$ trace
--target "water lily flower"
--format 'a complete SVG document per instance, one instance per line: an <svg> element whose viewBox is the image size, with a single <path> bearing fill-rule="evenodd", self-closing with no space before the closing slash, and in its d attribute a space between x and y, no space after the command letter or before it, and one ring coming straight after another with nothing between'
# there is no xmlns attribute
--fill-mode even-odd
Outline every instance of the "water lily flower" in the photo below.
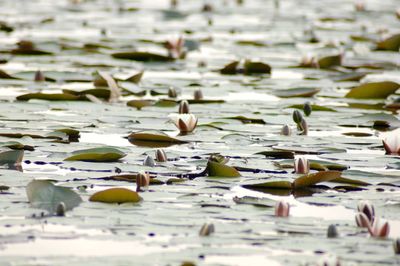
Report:
<svg viewBox="0 0 400 266"><path fill-rule="evenodd" d="M173 58L177 58L181 59L185 58L186 54L186 51L184 45L185 42L183 38L181 37L179 37L176 41L172 41L170 40L165 43L165 47L168 51L169 56Z"/></svg>
<svg viewBox="0 0 400 266"><path fill-rule="evenodd" d="M292 133L291 129L289 125L285 124L282 128L281 130L281 134L285 136L290 136Z"/></svg>
<svg viewBox="0 0 400 266"><path fill-rule="evenodd" d="M395 253L396 254L400 254L400 238L398 238L394 240L393 246Z"/></svg>
<svg viewBox="0 0 400 266"><path fill-rule="evenodd" d="M373 223L372 225L368 226L368 230L371 236L376 237L386 238L389 234L390 230L390 227L388 222L383 223L383 225L381 225L379 218L376 218Z"/></svg>
<svg viewBox="0 0 400 266"><path fill-rule="evenodd" d="M45 77L41 71L39 70L37 71L36 72L34 77L34 81L38 82L42 82L45 81Z"/></svg>
<svg viewBox="0 0 400 266"><path fill-rule="evenodd" d="M303 118L299 125L299 129L300 127L302 131L300 131L302 132L298 134L303 135L308 135L308 125L305 119Z"/></svg>
<svg viewBox="0 0 400 266"><path fill-rule="evenodd" d="M137 192L141 191L141 188L144 187L148 187L150 183L150 175L148 173L144 172L141 172L137 174L136 179L136 183L137 187L136 190Z"/></svg>
<svg viewBox="0 0 400 266"><path fill-rule="evenodd" d="M166 152L162 149L157 149L155 155L156 160L159 162L165 162L167 161L167 157Z"/></svg>
<svg viewBox="0 0 400 266"><path fill-rule="evenodd" d="M201 90L195 90L194 93L194 100L202 100L203 98L203 94Z"/></svg>
<svg viewBox="0 0 400 266"><path fill-rule="evenodd" d="M171 87L170 87L168 91L168 97L171 98L176 98L177 96L177 92L175 88Z"/></svg>
<svg viewBox="0 0 400 266"><path fill-rule="evenodd" d="M187 100L182 100L179 105L179 114L188 114L189 112L189 104Z"/></svg>
<svg viewBox="0 0 400 266"><path fill-rule="evenodd" d="M355 10L360 12L365 11L366 11L366 7L365 2L361 1L358 1L354 3Z"/></svg>
<svg viewBox="0 0 400 266"><path fill-rule="evenodd" d="M215 229L214 224L212 224L204 223L199 232L199 235L202 236L208 236L215 232Z"/></svg>
<svg viewBox="0 0 400 266"><path fill-rule="evenodd" d="M64 202L60 202L57 206L56 211L56 216L65 216L66 208L66 206Z"/></svg>
<svg viewBox="0 0 400 266"><path fill-rule="evenodd" d="M299 157L295 159L294 164L295 173L298 174L307 174L310 170L310 163L307 158L303 157Z"/></svg>
<svg viewBox="0 0 400 266"><path fill-rule="evenodd" d="M289 215L290 206L287 202L283 201L280 201L276 203L275 208L275 216L280 217L288 217Z"/></svg>
<svg viewBox="0 0 400 266"><path fill-rule="evenodd" d="M374 207L369 201L364 200L359 202L357 208L359 212L365 214L369 222L369 224L372 224L375 218L375 214Z"/></svg>
<svg viewBox="0 0 400 266"><path fill-rule="evenodd" d="M153 158L150 156L146 156L146 157L143 162L143 165L146 166L153 167L155 166L155 162Z"/></svg>
<svg viewBox="0 0 400 266"><path fill-rule="evenodd" d="M198 120L194 114L172 114L168 116L171 118L170 119L174 122L175 126L179 129L182 134L190 133L191 132L196 128Z"/></svg>
<svg viewBox="0 0 400 266"><path fill-rule="evenodd" d="M355 217L356 223L358 227L363 227L367 228L372 225L371 224L371 223L367 216L364 213L360 212L358 213L357 213Z"/></svg>
<svg viewBox="0 0 400 266"><path fill-rule="evenodd" d="M400 135L392 135L388 138L384 138L386 139L382 140L384 148L386 152L386 154L389 154L400 155Z"/></svg>

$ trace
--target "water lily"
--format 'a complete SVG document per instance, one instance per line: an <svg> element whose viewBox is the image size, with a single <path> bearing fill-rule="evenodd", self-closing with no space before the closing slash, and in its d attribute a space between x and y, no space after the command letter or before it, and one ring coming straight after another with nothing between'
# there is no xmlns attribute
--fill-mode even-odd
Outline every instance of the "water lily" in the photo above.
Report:
<svg viewBox="0 0 400 266"><path fill-rule="evenodd" d="M170 117L170 119L174 122L175 126L179 129L182 134L190 133L191 132L196 128L198 120L196 116L193 114L172 114L168 116Z"/></svg>
<svg viewBox="0 0 400 266"><path fill-rule="evenodd" d="M167 157L166 152L162 149L157 149L155 155L156 160L159 162L165 162L167 161Z"/></svg>
<svg viewBox="0 0 400 266"><path fill-rule="evenodd" d="M141 191L141 188L144 187L148 187L150 183L150 177L148 173L144 172L141 172L137 174L136 179L136 183L137 187L136 190L137 192Z"/></svg>
<svg viewBox="0 0 400 266"><path fill-rule="evenodd" d="M153 167L155 166L155 162L153 158L150 156L146 156L146 157L143 162L143 164L144 166Z"/></svg>
<svg viewBox="0 0 400 266"><path fill-rule="evenodd" d="M394 240L393 246L395 253L396 254L400 254L400 238L398 238Z"/></svg>
<svg viewBox="0 0 400 266"><path fill-rule="evenodd" d="M39 70L35 72L34 81L38 82L42 82L45 81L45 77L43 73Z"/></svg>
<svg viewBox="0 0 400 266"><path fill-rule="evenodd" d="M281 131L281 135L288 136L290 136L292 132L292 131L289 125L285 124L282 128Z"/></svg>
<svg viewBox="0 0 400 266"><path fill-rule="evenodd" d="M372 224L375 218L375 213L374 206L368 201L364 200L359 202L357 208L359 212L365 214L370 224Z"/></svg>
<svg viewBox="0 0 400 266"><path fill-rule="evenodd" d="M203 98L203 94L201 90L195 90L194 93L194 99L197 100L202 100Z"/></svg>
<svg viewBox="0 0 400 266"><path fill-rule="evenodd" d="M289 215L290 206L287 202L283 201L280 201L276 203L275 208L275 216L280 217L288 217Z"/></svg>
<svg viewBox="0 0 400 266"><path fill-rule="evenodd" d="M181 37L180 36L177 40L173 40L173 41L170 40L165 43L165 47L168 51L169 56L173 58L177 58L181 59L185 58L186 54L186 51L184 45L185 40Z"/></svg>
<svg viewBox="0 0 400 266"><path fill-rule="evenodd" d="M357 213L355 217L356 223L358 227L363 227L368 228L371 224L370 220L368 218L364 213L360 212L358 213Z"/></svg>
<svg viewBox="0 0 400 266"><path fill-rule="evenodd" d="M386 152L386 154L389 154L400 155L400 135L391 135L391 136L382 140L384 148Z"/></svg>
<svg viewBox="0 0 400 266"><path fill-rule="evenodd" d="M182 100L179 105L179 114L188 114L189 112L189 104L187 100Z"/></svg>
<svg viewBox="0 0 400 266"><path fill-rule="evenodd" d="M294 164L295 173L298 174L307 174L310 170L310 163L307 158L303 157L299 157L295 159Z"/></svg>
<svg viewBox="0 0 400 266"><path fill-rule="evenodd" d="M390 227L388 222L381 224L379 218L376 218L373 223L372 225L368 226L368 230L371 236L376 237L386 238L389 234L390 230Z"/></svg>

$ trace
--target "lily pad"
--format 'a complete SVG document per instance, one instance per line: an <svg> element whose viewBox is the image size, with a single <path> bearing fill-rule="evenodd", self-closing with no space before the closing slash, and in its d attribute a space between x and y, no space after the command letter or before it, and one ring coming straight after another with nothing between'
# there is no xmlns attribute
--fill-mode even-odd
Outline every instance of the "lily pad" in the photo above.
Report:
<svg viewBox="0 0 400 266"><path fill-rule="evenodd" d="M12 150L8 151L0 152L0 165L8 164L9 165L20 165L23 159L24 154L24 150Z"/></svg>
<svg viewBox="0 0 400 266"><path fill-rule="evenodd" d="M74 101L82 99L78 96L67 93L27 93L29 94L24 94L16 97L17 100L22 101L27 101L33 99L45 100L52 101Z"/></svg>
<svg viewBox="0 0 400 266"><path fill-rule="evenodd" d="M45 209L52 213L56 211L58 205L62 202L65 204L66 210L70 210L79 205L82 201L81 197L75 192L68 188L54 185L52 181L48 180L33 180L27 185L26 190L27 196L29 201L33 207L38 208Z"/></svg>
<svg viewBox="0 0 400 266"><path fill-rule="evenodd" d="M318 64L319 68L326 69L331 68L336 66L340 66L342 61L342 55L340 54L336 55L334 55L323 57L319 59L318 60Z"/></svg>
<svg viewBox="0 0 400 266"><path fill-rule="evenodd" d="M375 82L363 84L357 87L352 88L346 95L345 97L347 98L368 99L382 99L386 98L390 95L397 91L397 90L400 86L400 84L394 82L386 81L384 82Z"/></svg>
<svg viewBox="0 0 400 266"><path fill-rule="evenodd" d="M138 193L132 190L124 188L112 188L97 192L90 197L89 201L95 202L112 203L125 203L130 202L134 203L138 202L142 200Z"/></svg>
<svg viewBox="0 0 400 266"><path fill-rule="evenodd" d="M400 34L395 34L377 43L377 49L379 50L383 50L394 51L398 52L400 48Z"/></svg>
<svg viewBox="0 0 400 266"><path fill-rule="evenodd" d="M113 53L112 55L114 58L132 60L136 61L151 62L165 62L172 61L176 60L172 57L166 56L164 55L147 52L131 51L133 52L123 52Z"/></svg>
<svg viewBox="0 0 400 266"><path fill-rule="evenodd" d="M295 189L307 187L317 184L317 183L331 181L337 179L341 176L341 172L337 171L323 171L315 173L314 173L302 176L298 178L297 177L293 183L293 186Z"/></svg>
<svg viewBox="0 0 400 266"><path fill-rule="evenodd" d="M270 74L271 72L271 68L268 64L260 62L255 62L247 60L246 60L244 64L244 74L248 75L255 74Z"/></svg>
<svg viewBox="0 0 400 266"><path fill-rule="evenodd" d="M320 89L316 88L294 88L292 89L291 89L275 91L274 94L279 97L283 98L298 97L311 97L320 92Z"/></svg>
<svg viewBox="0 0 400 266"><path fill-rule="evenodd" d="M226 165L225 164L212 161L209 160L207 164L208 175L211 177L239 177L241 176L239 172L234 168Z"/></svg>
<svg viewBox="0 0 400 266"><path fill-rule="evenodd" d="M123 152L115 148L111 147L102 147L98 148L86 149L82 150L74 151L71 156L63 160L68 161L78 161L99 162L114 162L126 156L127 155Z"/></svg>
<svg viewBox="0 0 400 266"><path fill-rule="evenodd" d="M132 133L128 136L128 140L133 144L140 146L157 147L166 147L171 145L178 144L186 143L187 141L180 140L169 136L163 132L159 131L141 131Z"/></svg>

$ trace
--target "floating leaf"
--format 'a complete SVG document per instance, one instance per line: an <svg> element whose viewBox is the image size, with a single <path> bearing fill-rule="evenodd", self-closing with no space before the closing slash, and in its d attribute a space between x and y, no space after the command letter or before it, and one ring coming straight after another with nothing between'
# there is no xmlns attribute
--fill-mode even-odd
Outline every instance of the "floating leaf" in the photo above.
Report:
<svg viewBox="0 0 400 266"><path fill-rule="evenodd" d="M375 82L363 84L359 86L353 88L347 93L345 97L347 98L368 99L382 99L386 98L390 95L397 91L397 90L400 86L400 84L393 82L387 81L383 81L385 82Z"/></svg>
<svg viewBox="0 0 400 266"><path fill-rule="evenodd" d="M81 197L76 193L69 188L54 185L52 181L48 180L33 180L27 185L26 190L27 196L29 201L33 207L38 208L45 209L52 213L56 211L58 205L62 202L65 204L66 210L69 210L79 205L82 201Z"/></svg>
<svg viewBox="0 0 400 266"><path fill-rule="evenodd" d="M260 207L269 208L274 207L276 203L274 200L266 198L260 198L249 196L239 197L235 196L233 199L234 202L238 204L243 204L252 205L256 207Z"/></svg>
<svg viewBox="0 0 400 266"><path fill-rule="evenodd" d="M237 68L240 62L238 61L234 61L224 66L220 71L221 74L230 75L236 74L237 72Z"/></svg>
<svg viewBox="0 0 400 266"><path fill-rule="evenodd" d="M1 147L6 147L15 150L26 150L33 151L34 149L34 147L33 146L25 145L19 142L15 141L10 141L1 143L0 144Z"/></svg>
<svg viewBox="0 0 400 266"><path fill-rule="evenodd" d="M80 97L78 96L67 93L30 93L22 95L16 97L17 100L23 101L27 101L31 99L35 99L53 101L75 101L80 99Z"/></svg>
<svg viewBox="0 0 400 266"><path fill-rule="evenodd" d="M130 202L135 203L141 201L141 198L138 193L132 190L124 188L112 188L97 192L90 197L89 201L95 202L112 203L123 203Z"/></svg>
<svg viewBox="0 0 400 266"><path fill-rule="evenodd" d="M246 60L244 64L244 74L248 75L253 74L270 74L271 72L271 67L267 64L260 62L254 62Z"/></svg>
<svg viewBox="0 0 400 266"><path fill-rule="evenodd" d="M244 187L249 189L262 188L276 189L291 190L292 188L292 184L290 181L284 180L274 180L272 181L262 182L250 184L241 185Z"/></svg>
<svg viewBox="0 0 400 266"><path fill-rule="evenodd" d="M237 177L241 176L239 172L234 168L221 163L216 162L212 161L209 160L207 164L208 175L212 177Z"/></svg>
<svg viewBox="0 0 400 266"><path fill-rule="evenodd" d="M114 58L131 60L147 62L156 61L165 62L170 61L174 61L174 58L167 56L164 55L147 52L140 52L135 51L131 52L125 52L113 53L112 55Z"/></svg>
<svg viewBox="0 0 400 266"><path fill-rule="evenodd" d="M342 61L342 56L340 53L339 55L335 55L323 57L319 59L318 60L318 64L319 68L327 69L330 68L337 66L340 66Z"/></svg>
<svg viewBox="0 0 400 266"><path fill-rule="evenodd" d="M259 154L267 156L265 157L270 157L278 159L286 159L286 158L290 159L294 158L294 152L290 151L282 150L273 150L269 151L264 151L258 152L255 154Z"/></svg>
<svg viewBox="0 0 400 266"><path fill-rule="evenodd" d="M238 120L242 122L243 123L247 124L251 123L256 124L266 124L266 122L262 119L255 118L251 118L243 116L236 116L232 117L225 117L225 119L229 119Z"/></svg>
<svg viewBox="0 0 400 266"><path fill-rule="evenodd" d="M293 183L293 187L296 189L300 188L307 187L317 184L317 183L330 181L338 178L341 176L341 172L337 171L323 171L319 172L306 175L304 175L300 177L295 179Z"/></svg>
<svg viewBox="0 0 400 266"><path fill-rule="evenodd" d="M157 147L167 147L174 144L179 144L186 143L186 141L180 140L169 136L163 132L159 131L141 131L133 133L132 133L128 136L128 140L133 144L138 146Z"/></svg>
<svg viewBox="0 0 400 266"><path fill-rule="evenodd" d="M400 48L400 34L395 34L377 43L377 49L380 50L385 50L394 51L398 52Z"/></svg>
<svg viewBox="0 0 400 266"><path fill-rule="evenodd" d="M0 155L0 165L8 164L9 165L20 165L23 159L24 153L24 151L22 150L11 150L9 151L1 152Z"/></svg>
<svg viewBox="0 0 400 266"><path fill-rule="evenodd" d="M142 77L144 73L144 71L142 71L129 77L124 80L127 81L137 84L138 84L142 78Z"/></svg>
<svg viewBox="0 0 400 266"><path fill-rule="evenodd" d="M320 111L333 112L337 112L336 110L331 108L314 104L311 104L312 111ZM289 106L286 108L293 108L303 110L304 105L302 104L296 104L294 105Z"/></svg>
<svg viewBox="0 0 400 266"><path fill-rule="evenodd" d="M111 94L111 92L109 89L101 88L94 88L96 89L91 89L80 91L76 91L67 89L63 89L63 93L79 96L80 96L81 100L85 100L85 98L82 98L86 95L92 95L98 98L105 99L109 99Z"/></svg>
<svg viewBox="0 0 400 266"><path fill-rule="evenodd" d="M140 110L144 107L150 106L154 105L154 101L152 100L145 100L140 99L136 100L132 100L127 102L127 105L131 107L138 108L136 109Z"/></svg>
<svg viewBox="0 0 400 266"><path fill-rule="evenodd" d="M279 97L283 98L296 97L311 97L320 92L320 89L316 88L292 88L294 89L281 90L275 91L274 94Z"/></svg>
<svg viewBox="0 0 400 266"><path fill-rule="evenodd" d="M111 147L102 147L98 148L94 148L75 151L72 153L73 155L63 160L68 161L79 161L100 162L114 162L126 156L127 155L123 152L115 148Z"/></svg>

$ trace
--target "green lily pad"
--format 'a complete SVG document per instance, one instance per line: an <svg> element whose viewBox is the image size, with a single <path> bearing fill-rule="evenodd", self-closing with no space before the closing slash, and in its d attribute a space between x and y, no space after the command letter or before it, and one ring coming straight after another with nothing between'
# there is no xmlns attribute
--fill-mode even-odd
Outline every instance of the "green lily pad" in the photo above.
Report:
<svg viewBox="0 0 400 266"><path fill-rule="evenodd" d="M338 112L335 109L323 106L314 104L311 104L312 111L319 111L334 112ZM286 107L287 108L293 108L303 110L304 106L303 104L297 104Z"/></svg>
<svg viewBox="0 0 400 266"><path fill-rule="evenodd" d="M240 62L241 61L234 61L224 66L220 71L221 74L228 75L232 75L237 73L237 68Z"/></svg>
<svg viewBox="0 0 400 266"><path fill-rule="evenodd" d="M251 118L243 116L235 116L231 117L225 117L225 119L229 119L238 120L245 124L266 124L266 123L263 119L255 118Z"/></svg>
<svg viewBox="0 0 400 266"><path fill-rule="evenodd" d="M52 101L73 101L80 100L80 97L78 96L67 93L30 93L22 95L16 97L17 100L22 101L27 101L33 99L45 100Z"/></svg>
<svg viewBox="0 0 400 266"><path fill-rule="evenodd" d="M342 61L342 55L340 54L336 55L334 55L323 57L319 59L318 60L318 64L319 68L326 69L331 68L336 66L340 66Z"/></svg>
<svg viewBox="0 0 400 266"><path fill-rule="evenodd" d="M127 105L131 107L138 108L136 109L140 110L144 107L150 106L154 105L154 101L152 100L144 100L141 99L137 100L132 100L127 102Z"/></svg>
<svg viewBox="0 0 400 266"><path fill-rule="evenodd" d="M294 89L281 90L275 91L274 94L279 97L283 98L298 97L311 97L320 92L320 89L316 88L292 88Z"/></svg>
<svg viewBox="0 0 400 266"><path fill-rule="evenodd" d="M120 59L124 59L137 61L148 62L163 62L174 61L175 59L171 57L159 54L152 53L148 52L143 52L133 51L131 52L122 52L114 53L113 52L112 57Z"/></svg>
<svg viewBox="0 0 400 266"><path fill-rule="evenodd" d="M239 177L241 176L239 172L234 168L226 165L225 164L212 161L209 160L207 164L208 175L211 177Z"/></svg>
<svg viewBox="0 0 400 266"><path fill-rule="evenodd" d="M270 74L271 72L271 68L268 64L260 62L255 62L247 60L246 60L244 64L244 74L248 75L255 74Z"/></svg>
<svg viewBox="0 0 400 266"><path fill-rule="evenodd" d="M124 188L111 188L101 191L97 192L90 197L89 201L95 202L112 203L125 203L130 202L135 203L141 201L142 199L137 192Z"/></svg>
<svg viewBox="0 0 400 266"><path fill-rule="evenodd" d="M115 148L105 146L105 147L86 149L82 150L74 151L71 156L63 160L68 161L77 161L100 162L114 162L126 156L127 155L123 152Z"/></svg>
<svg viewBox="0 0 400 266"><path fill-rule="evenodd" d="M377 43L377 49L380 50L385 50L398 52L400 48L400 34L395 34Z"/></svg>
<svg viewBox="0 0 400 266"><path fill-rule="evenodd" d="M345 97L347 98L368 99L382 99L386 98L390 95L397 91L397 90L400 86L400 84L393 82L387 81L383 81L385 82L375 82L363 84L357 87L352 88L346 95Z"/></svg>
<svg viewBox="0 0 400 266"><path fill-rule="evenodd" d="M70 210L79 205L82 201L81 197L76 193L69 188L54 185L52 181L48 180L33 180L27 185L26 190L27 196L30 203L33 207L38 208L45 209L52 213L56 211L58 205L62 202L65 204L66 210Z"/></svg>
<svg viewBox="0 0 400 266"><path fill-rule="evenodd" d="M187 143L187 141L180 140L169 136L163 132L159 131L141 131L132 133L128 136L128 140L133 144L138 146L157 147L167 147L172 145L177 144Z"/></svg>
<svg viewBox="0 0 400 266"><path fill-rule="evenodd" d="M325 182L337 179L341 176L341 172L337 171L323 171L319 172L306 175L304 175L298 178L297 177L293 183L293 186L295 189L307 187L314 185L321 182Z"/></svg>
<svg viewBox="0 0 400 266"><path fill-rule="evenodd" d="M294 152L290 151L282 150L271 150L269 151L263 151L255 153L258 154L265 155L268 159L268 157L272 158L281 159L286 159L286 158L290 159L294 158Z"/></svg>
<svg viewBox="0 0 400 266"><path fill-rule="evenodd" d="M24 154L24 150L12 150L8 151L5 151L0 153L0 165L8 164L9 165L20 165L23 159Z"/></svg>

